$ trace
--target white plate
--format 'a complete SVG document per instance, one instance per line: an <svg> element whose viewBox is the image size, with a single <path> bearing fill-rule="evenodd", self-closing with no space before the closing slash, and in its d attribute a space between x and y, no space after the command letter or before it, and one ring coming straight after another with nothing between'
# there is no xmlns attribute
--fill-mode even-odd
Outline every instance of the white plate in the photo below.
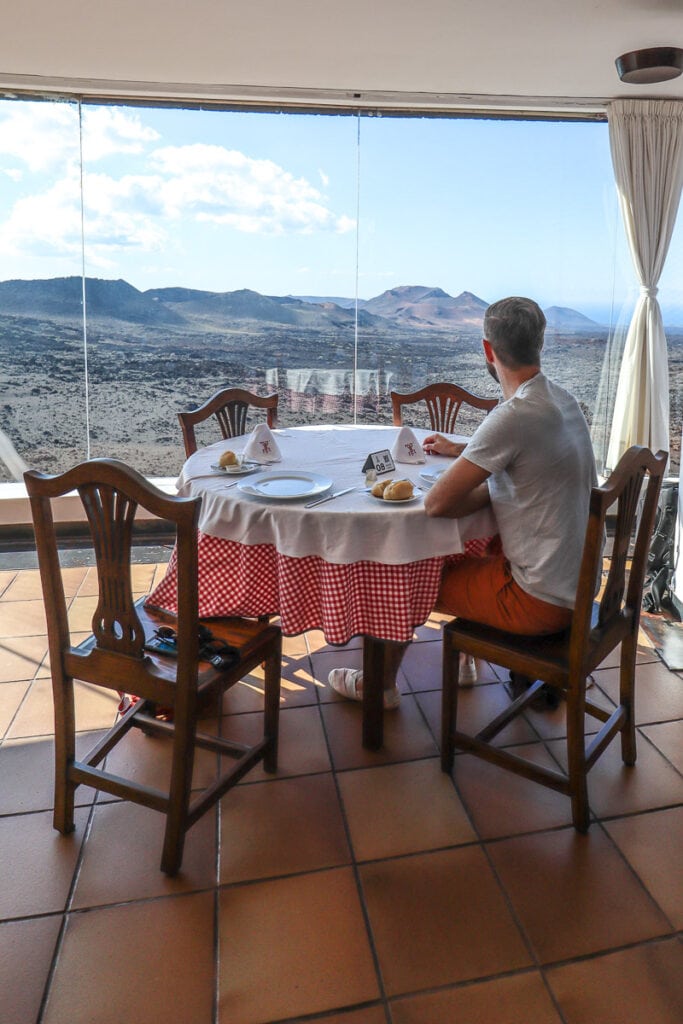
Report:
<svg viewBox="0 0 683 1024"><path fill-rule="evenodd" d="M260 463L247 462L240 465L235 465L223 467L218 464L212 464L211 469L219 472L223 472L230 475L243 475L254 472L262 468Z"/></svg>
<svg viewBox="0 0 683 1024"><path fill-rule="evenodd" d="M248 482L238 483L238 490L256 497L280 500L292 500L300 498L310 498L324 494L332 488L333 482L330 478L313 473L300 471L283 471L267 471Z"/></svg>
<svg viewBox="0 0 683 1024"><path fill-rule="evenodd" d="M436 468L427 469L420 472L419 476L431 486L447 471L447 467L440 468Z"/></svg>
<svg viewBox="0 0 683 1024"><path fill-rule="evenodd" d="M415 502L422 497L422 490L418 487L414 486L412 496L408 498L394 500L386 499L382 496L371 495L375 500L380 501L386 506L398 505Z"/></svg>

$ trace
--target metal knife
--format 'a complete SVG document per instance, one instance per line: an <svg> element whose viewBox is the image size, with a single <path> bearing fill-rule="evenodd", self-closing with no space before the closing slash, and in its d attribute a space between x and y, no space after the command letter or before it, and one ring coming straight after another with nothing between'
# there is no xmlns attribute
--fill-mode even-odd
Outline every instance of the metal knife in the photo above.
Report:
<svg viewBox="0 0 683 1024"><path fill-rule="evenodd" d="M304 507L308 509L329 501L346 494L357 489L353 486L322 497L305 504Z"/></svg>

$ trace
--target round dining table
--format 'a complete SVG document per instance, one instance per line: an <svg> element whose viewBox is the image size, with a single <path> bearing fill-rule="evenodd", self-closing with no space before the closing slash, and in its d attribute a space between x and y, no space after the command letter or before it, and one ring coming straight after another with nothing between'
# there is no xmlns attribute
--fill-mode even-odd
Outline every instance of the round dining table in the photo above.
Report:
<svg viewBox="0 0 683 1024"><path fill-rule="evenodd" d="M438 473L452 463L449 458L422 455L421 442L429 431L415 429L411 457L426 461L396 463L395 469L377 478L409 479L414 485L414 499L395 503L372 496L363 467L370 454L391 450L400 432L398 427L344 424L287 428L273 431L269 457L277 460L230 470L217 468L220 455L229 449L241 456L250 441L250 435L224 440L197 451L185 462L176 485L180 496L202 496L198 527L198 591L200 616L279 616L284 636L319 628L329 644L344 645L357 634L364 637L363 745L376 750L383 740L383 683L388 645L411 641L415 627L425 622L434 606L444 563L465 553L483 554L498 529L489 508L462 519L428 518L422 499ZM177 577L174 551L163 579L147 599L147 604L177 613Z"/></svg>

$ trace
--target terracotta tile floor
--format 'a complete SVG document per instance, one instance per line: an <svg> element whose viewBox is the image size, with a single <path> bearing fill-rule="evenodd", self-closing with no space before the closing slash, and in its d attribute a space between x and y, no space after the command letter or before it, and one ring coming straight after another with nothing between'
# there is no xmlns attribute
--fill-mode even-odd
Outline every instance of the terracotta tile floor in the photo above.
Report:
<svg viewBox="0 0 683 1024"><path fill-rule="evenodd" d="M0 571L0 1018L4 1024L264 1024L268 1022L320 1021L329 1024L610 1024L681 1024L683 1013L683 674L670 673L643 636L638 669L639 760L636 769L623 769L615 744L591 774L589 786L595 821L586 837L573 832L567 799L472 759L458 756L454 781L440 772L438 758L440 623L437 615L419 630L401 671L402 707L386 716L386 744L378 754L361 749L359 708L332 695L324 683L332 665L360 663L359 642L344 652L327 648L319 632L285 640L280 771L274 779L257 769L188 834L183 874L170 880L159 871L162 818L150 811L79 790L76 833L65 839L52 830L52 713L45 625L37 571ZM562 758L563 709L531 715L502 734L502 740L545 762ZM168 766L165 742L134 734L115 757L115 770L155 782ZM508 701L496 666L480 665L480 683L462 696L462 714L470 726ZM222 710L239 734L248 737L259 724L260 682L257 674L225 697ZM78 694L80 741L85 746L112 722L116 700L82 685ZM67 571L73 626L85 630L94 606L93 570L74 566ZM614 657L597 674L596 697L609 704L618 686ZM134 588L146 592L164 565L137 565ZM212 769L200 756L196 768L197 781Z"/></svg>

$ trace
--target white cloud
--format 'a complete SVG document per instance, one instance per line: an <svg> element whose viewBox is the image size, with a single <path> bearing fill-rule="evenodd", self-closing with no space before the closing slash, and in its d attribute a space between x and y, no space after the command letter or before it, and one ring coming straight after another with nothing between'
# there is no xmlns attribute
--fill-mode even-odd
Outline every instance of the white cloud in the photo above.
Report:
<svg viewBox="0 0 683 1024"><path fill-rule="evenodd" d="M356 224L347 217L337 217L330 208L323 194L305 178L295 177L273 161L251 158L238 151L214 145L198 144L189 146L160 148L150 155L150 164L166 178L160 192L170 217L195 216L197 220L222 224L247 233L283 234L288 231L310 233L316 230L348 230Z"/></svg>
<svg viewBox="0 0 683 1024"><path fill-rule="evenodd" d="M355 230L356 226L356 220L345 215L342 215L337 218L335 226L337 233L347 233L350 231Z"/></svg>
<svg viewBox="0 0 683 1024"><path fill-rule="evenodd" d="M326 196L305 177L297 177L272 160L251 158L242 152L217 145L163 146L144 154L160 136L142 123L138 114L114 108L83 108L85 168L83 177L86 253L89 264L102 267L111 264L123 252L153 253L168 250L171 245L182 248L184 227L204 224L252 235L311 234L317 232L343 233L355 229L355 220L332 210ZM6 190L9 213L0 227L0 252L6 256L20 253L52 258L81 256L80 172L78 158L78 110L74 105L43 103L0 103L0 152L25 165L0 171L13 181L21 181L25 192L14 199ZM105 174L96 161L119 154L125 158L142 153L144 162L126 160L124 173L116 173L116 165L110 158ZM31 181L27 173L43 174Z"/></svg>
<svg viewBox="0 0 683 1024"><path fill-rule="evenodd" d="M23 102L8 101L0 103L0 153L12 156L23 163L32 173L43 173L79 160L80 150L78 108L76 103L56 102ZM138 113L111 107L83 107L83 153L86 164L114 154L138 154L160 137L156 131L143 125Z"/></svg>
<svg viewBox="0 0 683 1024"><path fill-rule="evenodd" d="M163 212L163 206L158 202L159 180L148 176L125 176L118 180L106 175L88 175L84 183L86 252L89 258L92 249L99 253L107 248L117 250L134 248L146 252L161 251L168 240L168 234L159 214Z"/></svg>
<svg viewBox="0 0 683 1024"><path fill-rule="evenodd" d="M147 145L156 142L160 137L158 132L142 123L139 114L112 107L83 107L83 140L84 162L95 161L114 154L138 154L144 152Z"/></svg>
<svg viewBox="0 0 683 1024"><path fill-rule="evenodd" d="M323 187L327 188L330 180L328 175L321 169L318 169L318 173L320 177Z"/></svg>
<svg viewBox="0 0 683 1024"><path fill-rule="evenodd" d="M86 252L89 264L99 267L112 266L112 261L121 251L133 248L145 251L162 250L167 240L166 230L134 199L138 185L135 178L124 178L119 181L105 176L92 176L86 180L86 205L85 218ZM80 177L74 173L57 182L42 193L17 200L0 233L0 254L31 252L45 257L72 256L80 262L81 253ZM153 183L145 181L149 192L153 194Z"/></svg>
<svg viewBox="0 0 683 1024"><path fill-rule="evenodd" d="M124 211L132 217L164 217L167 213L162 193L165 185L161 176L143 175L124 175L118 178L102 173L90 173L84 176L83 190L86 225L93 219L100 219L107 216L114 217Z"/></svg>
<svg viewBox="0 0 683 1024"><path fill-rule="evenodd" d="M11 156L22 162L31 172L43 172L78 156L78 109L75 104L44 102L21 102L9 101L0 105L0 153Z"/></svg>

